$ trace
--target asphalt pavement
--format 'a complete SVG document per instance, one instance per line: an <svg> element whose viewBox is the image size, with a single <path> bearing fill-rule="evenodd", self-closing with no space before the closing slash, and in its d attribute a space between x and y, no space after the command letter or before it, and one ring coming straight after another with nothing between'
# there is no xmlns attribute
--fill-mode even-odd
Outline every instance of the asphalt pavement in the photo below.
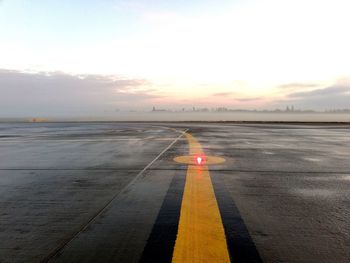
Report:
<svg viewBox="0 0 350 263"><path fill-rule="evenodd" d="M195 254L198 262L214 262L210 257L217 257L217 262L318 262L325 262L350 263L350 125L340 124L204 123L0 123L0 262L175 262L186 261ZM199 148L207 157L208 164L204 166L177 162L173 158L194 155ZM225 159L225 163L208 162L218 157ZM188 241L191 236L198 236L199 242ZM207 218L206 209L213 215L217 219ZM217 248L206 257L204 253L210 251L210 246ZM204 235L201 230L215 230ZM193 253L185 252L186 248L190 248ZM199 192L190 190L197 187ZM213 253L220 250L221 255Z"/></svg>

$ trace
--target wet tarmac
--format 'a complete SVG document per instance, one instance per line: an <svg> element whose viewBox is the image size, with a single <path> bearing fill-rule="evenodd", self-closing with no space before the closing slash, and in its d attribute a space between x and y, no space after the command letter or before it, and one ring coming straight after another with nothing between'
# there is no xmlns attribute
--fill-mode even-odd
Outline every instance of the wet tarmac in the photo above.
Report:
<svg viewBox="0 0 350 263"><path fill-rule="evenodd" d="M232 262L329 262L350 263L350 125L293 124L163 123L1 123L0 131L0 262L170 262L176 237L188 165L174 162L175 157L189 155L189 145L182 132L188 130L201 144L206 155L225 158L226 162L208 166L226 237L228 249Z"/></svg>

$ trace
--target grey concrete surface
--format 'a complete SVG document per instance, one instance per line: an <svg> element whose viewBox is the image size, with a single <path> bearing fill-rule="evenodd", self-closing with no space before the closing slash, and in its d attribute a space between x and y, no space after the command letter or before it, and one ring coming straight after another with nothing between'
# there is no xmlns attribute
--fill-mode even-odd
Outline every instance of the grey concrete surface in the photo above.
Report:
<svg viewBox="0 0 350 263"><path fill-rule="evenodd" d="M225 164L210 166L211 177L220 177L235 202L264 262L329 262L350 263L350 125L260 124L170 123L92 123L6 124L2 123L0 129L0 262L39 262L43 261L62 262L138 262L172 178L180 173L185 173L187 167L173 162L173 157L187 154L188 146L184 138L177 139L180 134L171 128L181 130L188 129L201 143L207 155L221 156L226 159ZM153 164L140 174L140 172L154 160Z"/></svg>
<svg viewBox="0 0 350 263"><path fill-rule="evenodd" d="M148 125L80 124L0 124L0 262L39 262L54 252L85 226L92 218L146 166L179 135L172 130Z"/></svg>

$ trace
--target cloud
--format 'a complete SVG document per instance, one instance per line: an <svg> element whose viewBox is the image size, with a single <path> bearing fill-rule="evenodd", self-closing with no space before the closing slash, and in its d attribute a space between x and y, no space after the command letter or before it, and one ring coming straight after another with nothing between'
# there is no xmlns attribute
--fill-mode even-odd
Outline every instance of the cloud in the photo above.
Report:
<svg viewBox="0 0 350 263"><path fill-rule="evenodd" d="M235 92L217 92L219 93L214 93L210 96L215 97L231 97L232 100L238 102L250 102L260 100L264 98L260 97L240 97L240 94L239 94ZM232 98L233 94L235 96Z"/></svg>
<svg viewBox="0 0 350 263"><path fill-rule="evenodd" d="M220 93L215 93L211 95L217 97L223 97L230 96L234 93L232 92L218 92Z"/></svg>
<svg viewBox="0 0 350 263"><path fill-rule="evenodd" d="M319 86L318 84L312 83L288 83L286 84L281 85L277 88L282 89L287 89L287 90L291 89L296 90L300 89L311 88Z"/></svg>
<svg viewBox="0 0 350 263"><path fill-rule="evenodd" d="M248 102L257 101L263 99L263 97L255 97L251 98L238 98L235 100L242 102Z"/></svg>
<svg viewBox="0 0 350 263"><path fill-rule="evenodd" d="M336 95L346 95L346 93L350 91L350 84L349 86L345 85L341 85L339 86L333 86L325 88L313 90L312 91L300 92L295 92L288 95L290 97L309 98L316 97L320 97Z"/></svg>
<svg viewBox="0 0 350 263"><path fill-rule="evenodd" d="M144 79L134 79L124 78L117 76L91 75L72 75L60 72L23 72L11 70L0 70L0 115L5 116L24 116L41 115L48 116L53 115L58 116L80 115L84 114L97 115L106 111L115 111L115 109L126 109L144 107L154 99L159 97L154 90L150 89L151 83Z"/></svg>
<svg viewBox="0 0 350 263"><path fill-rule="evenodd" d="M342 80L337 82L333 85L325 88L316 89L309 91L297 92L293 92L287 95L285 101L284 99L284 104L292 104L300 108L305 108L319 110L331 109L335 109L350 108L350 82Z"/></svg>

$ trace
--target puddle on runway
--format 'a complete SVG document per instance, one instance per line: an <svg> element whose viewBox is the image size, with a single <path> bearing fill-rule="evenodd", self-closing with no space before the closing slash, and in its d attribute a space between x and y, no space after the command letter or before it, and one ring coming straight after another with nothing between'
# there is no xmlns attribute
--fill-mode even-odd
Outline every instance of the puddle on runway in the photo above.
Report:
<svg viewBox="0 0 350 263"><path fill-rule="evenodd" d="M295 189L294 192L295 193L299 195L301 195L305 197L309 197L326 198L331 197L335 195L336 193L336 192L331 190L325 189L307 189L303 188L305 189Z"/></svg>
<svg viewBox="0 0 350 263"><path fill-rule="evenodd" d="M303 157L303 159L308 161L315 162L320 162L321 160L322 159L307 157Z"/></svg>
<svg viewBox="0 0 350 263"><path fill-rule="evenodd" d="M348 175L340 177L342 178L342 180L350 181L350 175Z"/></svg>
<svg viewBox="0 0 350 263"><path fill-rule="evenodd" d="M314 176L304 177L303 180L312 181L350 181L350 175L340 175L334 174L336 175L319 176Z"/></svg>

